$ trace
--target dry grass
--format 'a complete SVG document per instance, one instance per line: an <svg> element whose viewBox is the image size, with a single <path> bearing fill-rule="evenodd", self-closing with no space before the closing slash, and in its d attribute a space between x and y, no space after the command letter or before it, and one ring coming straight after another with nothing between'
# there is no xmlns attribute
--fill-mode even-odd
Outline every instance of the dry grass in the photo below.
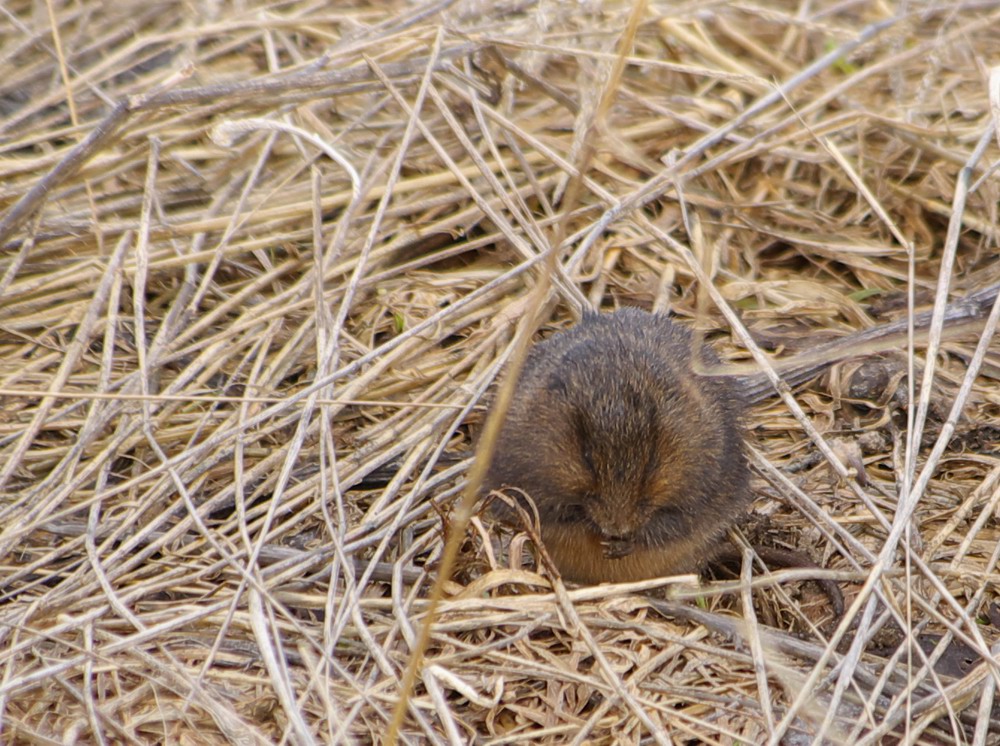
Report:
<svg viewBox="0 0 1000 746"><path fill-rule="evenodd" d="M844 590L850 609L840 621L803 571L745 567L740 579L568 589L533 562L526 536L473 518L433 628L402 733L407 742L795 743L816 742L998 743L998 553L1000 359L995 346L974 354L996 294L999 78L990 108L1000 1L651 2L618 75L617 50L633 4L500 1L307 3L6 2L0 13L0 739L4 742L381 742L425 613L464 478L489 389L505 363L539 277L552 274L540 333L566 325L587 306L666 308L705 331L716 348L762 385L748 433L759 475L750 525L753 541L807 551ZM908 358L905 332L869 345L856 334L906 317L909 288L915 309L939 302ZM766 381L794 361L818 362L782 399ZM817 342L838 339L866 355L830 368ZM976 324L950 325L958 298L977 293ZM555 269L542 260L556 243Z"/></svg>

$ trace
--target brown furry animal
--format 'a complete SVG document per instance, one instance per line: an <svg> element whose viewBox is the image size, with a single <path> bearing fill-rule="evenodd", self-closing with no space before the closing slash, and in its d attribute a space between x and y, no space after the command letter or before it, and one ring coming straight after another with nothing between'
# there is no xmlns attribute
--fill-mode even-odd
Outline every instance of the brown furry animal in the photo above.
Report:
<svg viewBox="0 0 1000 746"><path fill-rule="evenodd" d="M610 314L587 314L579 324L534 346L525 362L487 477L487 488L517 487L530 495L538 508L543 542L564 578L579 582L630 581L697 570L720 551L726 530L742 516L750 501L749 472L739 428L743 405L737 384L730 378L699 375L692 369L692 336L664 316L628 308ZM719 362L709 349L701 355L705 365Z"/></svg>

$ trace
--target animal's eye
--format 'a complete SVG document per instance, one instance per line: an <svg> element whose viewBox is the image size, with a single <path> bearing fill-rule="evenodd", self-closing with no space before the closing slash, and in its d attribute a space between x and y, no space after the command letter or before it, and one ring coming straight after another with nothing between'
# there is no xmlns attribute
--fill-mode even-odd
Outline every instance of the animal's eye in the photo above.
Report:
<svg viewBox="0 0 1000 746"><path fill-rule="evenodd" d="M647 504L652 508L657 516L668 518L676 518L680 516L681 512L675 505L657 505L651 499Z"/></svg>
<svg viewBox="0 0 1000 746"><path fill-rule="evenodd" d="M565 396L569 387L567 381L557 373L550 376L546 382L546 386L549 392L559 396Z"/></svg>
<svg viewBox="0 0 1000 746"><path fill-rule="evenodd" d="M563 522L571 523L586 520L587 516L586 511L583 505L578 503L570 503L562 506L559 517Z"/></svg>

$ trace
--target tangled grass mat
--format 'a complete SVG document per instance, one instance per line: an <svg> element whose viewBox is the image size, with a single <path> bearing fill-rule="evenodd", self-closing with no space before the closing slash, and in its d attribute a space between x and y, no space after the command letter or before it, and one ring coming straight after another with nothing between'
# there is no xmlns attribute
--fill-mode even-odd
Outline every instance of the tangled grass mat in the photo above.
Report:
<svg viewBox="0 0 1000 746"><path fill-rule="evenodd" d="M395 714L405 743L1000 743L998 557L1000 355L996 344L998 159L1000 1L976 0L607 2L540 0L401 2L8 1L0 9L0 735L3 743L383 743ZM799 551L823 569L770 569L748 562L734 575L583 588L565 586L535 552L530 532L494 525L477 501L467 526L459 506L489 402L518 341L567 327L585 308L666 310L712 345L754 393L746 434L753 454L755 503L734 540ZM848 608L837 616L814 578L836 581ZM452 572L442 573L449 538L456 551Z"/></svg>

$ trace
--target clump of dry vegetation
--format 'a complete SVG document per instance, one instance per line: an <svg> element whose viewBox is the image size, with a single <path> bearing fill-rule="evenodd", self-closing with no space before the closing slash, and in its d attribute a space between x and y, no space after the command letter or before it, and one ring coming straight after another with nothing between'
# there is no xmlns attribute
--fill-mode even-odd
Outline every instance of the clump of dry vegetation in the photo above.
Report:
<svg viewBox="0 0 1000 746"><path fill-rule="evenodd" d="M989 342L996 324L999 76L990 85L1000 1L573 3L540 0L312 3L12 2L4 4L0 60L0 738L3 742L382 742L423 627L446 538L458 536L459 558L439 604L401 733L408 742L857 743L997 743L998 553L1000 358ZM755 393L749 430L758 496L742 533L754 543L804 551L824 570L765 570L754 563L733 578L567 589L539 562L526 533L494 526L479 512L464 532L454 516L488 398L519 333L546 335L590 308L662 308L702 331ZM849 606L841 619L809 577L837 580ZM916 319L915 352L908 353L906 319ZM775 374L794 385L779 396Z"/></svg>

